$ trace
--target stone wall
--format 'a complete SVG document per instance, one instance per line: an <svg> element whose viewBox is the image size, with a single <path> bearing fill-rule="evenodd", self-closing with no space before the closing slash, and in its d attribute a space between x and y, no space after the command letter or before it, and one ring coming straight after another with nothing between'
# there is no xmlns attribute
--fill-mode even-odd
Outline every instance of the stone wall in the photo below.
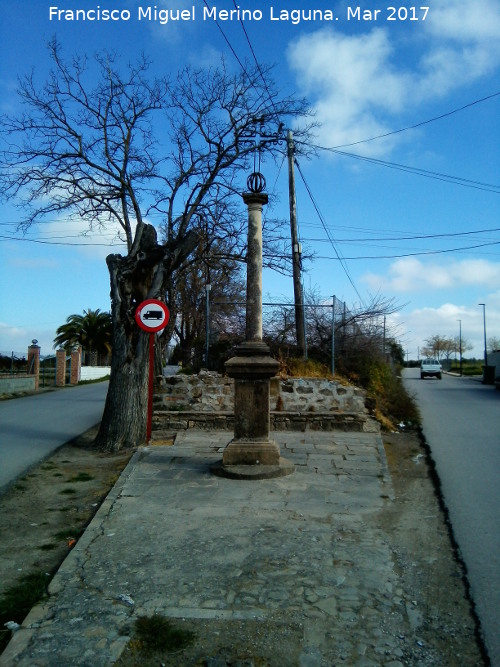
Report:
<svg viewBox="0 0 500 667"><path fill-rule="evenodd" d="M271 379L270 394L271 410L279 412L329 412L336 411L365 413L365 394L358 388L319 378L295 378L281 379L277 377ZM172 411L187 410L196 412L233 411L234 380L212 372L201 371L199 375L187 376L179 375L161 378L162 385L155 395L155 407Z"/></svg>
<svg viewBox="0 0 500 667"><path fill-rule="evenodd" d="M281 379L277 377L271 379L270 395L271 429L300 431L311 430L347 430L362 431L371 430L372 426L366 409L364 392L358 388L323 379L309 378L295 378ZM234 380L211 372L202 371L199 375L191 376L178 375L161 379L161 388L156 390L154 398L153 430L161 440L161 434L169 431L191 428L214 429L232 429L234 425Z"/></svg>
<svg viewBox="0 0 500 667"><path fill-rule="evenodd" d="M276 411L297 412L354 412L365 413L365 393L355 387L341 384L337 382L319 378L293 378L285 379L273 378L271 382L271 409Z"/></svg>

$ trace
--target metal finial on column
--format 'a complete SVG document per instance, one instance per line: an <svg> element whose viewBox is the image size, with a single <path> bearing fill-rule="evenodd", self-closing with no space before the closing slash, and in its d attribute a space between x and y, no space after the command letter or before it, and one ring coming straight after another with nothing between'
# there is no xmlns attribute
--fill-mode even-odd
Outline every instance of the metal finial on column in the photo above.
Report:
<svg viewBox="0 0 500 667"><path fill-rule="evenodd" d="M259 172L252 172L247 179L247 185L249 192L254 193L262 193L265 189L266 185L266 181L264 176Z"/></svg>

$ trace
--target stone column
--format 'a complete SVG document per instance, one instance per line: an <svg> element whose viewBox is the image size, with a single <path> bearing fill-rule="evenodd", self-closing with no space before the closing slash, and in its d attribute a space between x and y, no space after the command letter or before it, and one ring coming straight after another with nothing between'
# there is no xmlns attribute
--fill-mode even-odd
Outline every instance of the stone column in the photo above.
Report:
<svg viewBox="0 0 500 667"><path fill-rule="evenodd" d="M246 313L246 341L237 348L236 355L225 364L229 377L235 378L234 411L234 439L228 444L223 453L222 465L216 467L215 472L226 476L245 479L259 479L290 474L295 467L281 458L279 445L269 437L270 429L270 378L275 375L279 367L279 363L270 357L268 346L262 340L262 210L268 199L267 194L253 191L243 194L243 199L248 208L247 302ZM252 177L264 179L259 175L252 175L249 180L249 185Z"/></svg>
<svg viewBox="0 0 500 667"><path fill-rule="evenodd" d="M243 193L243 199L248 208L248 240L247 263L247 290L246 321L246 341L262 341L262 214L263 206L268 203L268 195L264 193Z"/></svg>
<svg viewBox="0 0 500 667"><path fill-rule="evenodd" d="M28 357L27 361L28 373L35 376L35 392L39 387L39 381L40 359L40 346L37 345L35 340L33 344L28 347Z"/></svg>
<svg viewBox="0 0 500 667"><path fill-rule="evenodd" d="M61 387L65 387L66 373L66 351L63 349L58 349L56 352L56 386Z"/></svg>

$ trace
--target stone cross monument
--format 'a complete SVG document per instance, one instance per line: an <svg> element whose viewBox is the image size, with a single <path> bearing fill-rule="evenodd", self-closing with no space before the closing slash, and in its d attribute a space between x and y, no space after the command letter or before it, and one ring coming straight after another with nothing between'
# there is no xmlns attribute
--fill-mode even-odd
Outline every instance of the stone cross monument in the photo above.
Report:
<svg viewBox="0 0 500 667"><path fill-rule="evenodd" d="M249 191L243 194L243 199L248 208L247 300L246 304L246 340L237 348L235 356L225 363L227 374L235 380L234 411L234 437L224 450L222 464L215 472L232 477L246 479L259 479L287 475L294 471L293 465L281 458L279 445L269 437L270 429L270 378L275 375L279 367L278 361L271 358L269 348L262 340L262 208L268 201L268 195L264 193L265 181L261 173L254 173L246 180Z"/></svg>

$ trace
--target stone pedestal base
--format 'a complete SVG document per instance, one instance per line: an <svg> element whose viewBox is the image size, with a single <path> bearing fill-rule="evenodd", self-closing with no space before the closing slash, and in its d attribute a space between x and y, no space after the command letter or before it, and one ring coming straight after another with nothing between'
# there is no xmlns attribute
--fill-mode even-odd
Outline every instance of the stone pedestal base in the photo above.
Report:
<svg viewBox="0 0 500 667"><path fill-rule="evenodd" d="M275 442L270 440L263 442L259 442L235 439L228 444L223 453L223 465L278 465L280 458L280 450L279 445Z"/></svg>
<svg viewBox="0 0 500 667"><path fill-rule="evenodd" d="M277 465L225 465L221 462L212 466L211 470L215 475L231 479L248 480L262 480L283 477L292 474L295 470L295 466L284 458L280 458Z"/></svg>
<svg viewBox="0 0 500 667"><path fill-rule="evenodd" d="M280 449L278 444L269 438L270 424L270 414L269 381L277 372L279 365L269 354L269 348L261 340L244 342L237 350L237 354L226 363L226 369L229 376L235 379L234 410L234 438L225 448L221 465L217 466L214 472L228 477L244 479L261 479L293 473L293 466L280 458Z"/></svg>

